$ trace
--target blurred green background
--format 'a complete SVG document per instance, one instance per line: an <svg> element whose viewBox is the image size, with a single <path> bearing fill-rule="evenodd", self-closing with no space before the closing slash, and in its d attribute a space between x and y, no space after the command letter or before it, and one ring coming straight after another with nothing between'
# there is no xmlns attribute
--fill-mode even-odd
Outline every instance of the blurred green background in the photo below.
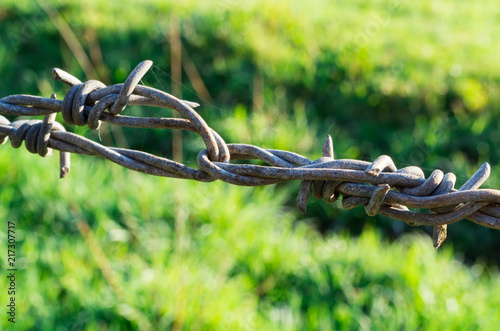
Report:
<svg viewBox="0 0 500 331"><path fill-rule="evenodd" d="M67 179L58 180L58 157L44 159L7 145L0 147L0 218L17 223L17 317L15 327L21 330L226 330L369 330L388 329L497 330L500 323L499 232L464 221L451 225L447 242L436 252L426 227L413 228L382 216L367 217L363 209L343 210L338 202L331 205L312 199L304 216L294 208L298 182L259 188L237 187L223 183L201 183L140 175L94 157L72 156L72 171ZM314 159L321 157L321 144L326 134L333 135L336 158L371 160L382 154L390 155L398 167L417 165L428 175L437 168L457 174L457 188L484 162L492 164L492 175L483 187L500 188L499 152L494 148L500 140L498 117L500 113L500 8L495 1L330 1L238 0L173 2L154 0L115 2L99 0L55 1L2 0L0 7L0 97L13 94L64 95L66 88L52 79L51 68L59 67L82 79L98 79L108 84L121 83L139 62L148 58L156 64L142 82L201 104L197 111L225 140L293 151ZM172 132L118 128L104 125L99 133L83 128L66 128L105 144L143 150L172 158ZM204 144L195 134L183 133L183 160L188 165L196 168L196 155ZM7 224L0 235L2 269L0 303L7 305ZM147 107L128 107L124 113L140 116L172 116L172 111ZM12 327L3 313L0 328Z"/></svg>

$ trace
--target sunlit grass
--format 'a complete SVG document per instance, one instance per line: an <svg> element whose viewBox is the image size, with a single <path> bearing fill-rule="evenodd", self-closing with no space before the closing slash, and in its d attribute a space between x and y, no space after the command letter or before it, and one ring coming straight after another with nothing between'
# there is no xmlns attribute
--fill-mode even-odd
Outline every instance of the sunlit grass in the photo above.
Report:
<svg viewBox="0 0 500 331"><path fill-rule="evenodd" d="M500 279L495 271L489 271L480 263L469 268L454 260L451 247L436 252L430 238L409 234L394 244L382 243L378 232L367 228L358 240L336 234L324 238L301 222L296 223L295 211L286 211L282 204L290 193L287 189L237 187L222 183L199 183L152 177L132 172L90 157L74 157L72 174L64 180L58 180L57 158L42 159L25 151L2 146L0 153L1 159L16 162L0 162L2 186L0 212L17 225L17 282L18 326L43 330L74 327L92 330L106 325L110 328L133 329L160 329L180 327L186 329L315 329L319 328L370 329L382 327L412 329L424 326L448 329L470 329L493 330L500 322L496 309L499 303ZM184 245L177 247L173 216L173 195L178 192L186 228L183 236ZM21 208L9 208L9 187L17 192L15 200ZM81 224L90 224L90 233L81 230ZM3 276L0 285L4 289L6 284ZM5 232L0 239L5 244Z"/></svg>

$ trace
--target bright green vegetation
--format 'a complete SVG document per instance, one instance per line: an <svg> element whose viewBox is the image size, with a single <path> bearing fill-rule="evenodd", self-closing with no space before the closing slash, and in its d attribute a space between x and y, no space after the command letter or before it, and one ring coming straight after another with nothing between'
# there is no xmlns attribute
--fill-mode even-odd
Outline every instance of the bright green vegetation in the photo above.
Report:
<svg viewBox="0 0 500 331"><path fill-rule="evenodd" d="M427 236L407 234L392 244L382 241L377 231L368 227L358 239L335 233L324 238L302 222L295 222L295 211L284 211L282 205L290 192L286 189L237 187L222 183L207 184L149 177L85 157L75 157L72 175L63 181L57 178L57 158L41 159L27 153L3 147L0 152L1 159L16 159L14 163L1 162L0 213L3 219L16 220L18 267L18 319L16 325L20 329L60 330L75 329L151 329L256 330L309 330L327 329L354 330L393 329L494 330L500 323L499 305L500 277L496 271L488 271L482 263L467 267L455 260L450 246L436 252ZM184 230L174 227L174 199L178 201ZM0 277L0 288L6 289L6 277ZM84 223L91 225L91 234L85 232ZM7 326L6 318L1 318L0 325ZM7 240L2 231L1 243ZM5 253L0 260L5 265ZM7 295L2 291L2 303Z"/></svg>
<svg viewBox="0 0 500 331"><path fill-rule="evenodd" d="M18 228L19 283L19 329L138 329L330 329L392 329L496 330L500 324L498 263L499 233L464 221L449 226L449 238L437 253L425 232L382 217L367 218L362 208L347 211L311 198L304 218L293 205L298 182L262 188L241 188L222 183L198 183L144 176L89 157L73 157L73 170L65 180L57 180L57 157L46 159L7 146L0 146L0 215L3 220L15 220ZM484 187L500 188L499 120L500 112L500 8L495 1L381 1L275 0L171 1L151 0L120 2L96 0L3 0L0 9L0 96L22 93L63 97L66 88L52 80L51 69L58 66L82 79L97 78L108 84L122 82L137 63L150 58L156 65L142 83L171 92L169 32L173 15L180 19L184 64L190 60L210 94L204 96L184 66L182 97L202 103L198 111L227 142L241 142L294 151L313 159L320 157L321 143L327 133L333 135L336 157L372 160L383 153L392 156L397 166L421 165L427 174L437 168L457 174L457 188L484 162L492 163L492 175ZM171 132L162 130L104 129L98 134L84 128L67 128L105 144L129 147L171 157ZM184 159L192 168L203 142L193 134L184 134ZM54 22L66 21L77 38L70 48L39 3L54 15ZM126 115L171 116L168 110L127 108ZM90 69L77 51L80 45L89 56ZM0 280L1 302L6 302L5 277ZM1 247L7 238L1 230ZM4 267L6 254L0 254ZM0 328L8 324L1 318Z"/></svg>

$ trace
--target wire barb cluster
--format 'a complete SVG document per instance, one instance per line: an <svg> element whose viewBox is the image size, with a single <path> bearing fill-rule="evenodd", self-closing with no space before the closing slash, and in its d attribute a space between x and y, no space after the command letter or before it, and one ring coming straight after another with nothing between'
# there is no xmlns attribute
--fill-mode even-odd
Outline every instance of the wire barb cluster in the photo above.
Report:
<svg viewBox="0 0 500 331"><path fill-rule="evenodd" d="M390 157L384 155L371 162L347 159L335 160L331 136L328 135L322 147L322 157L314 161L290 151L266 149L246 144L227 144L217 132L212 129L194 109L199 104L179 99L163 91L137 84L152 65L152 61L144 61L137 66L123 84L108 86L99 81L93 80L83 82L61 69L53 69L53 77L70 87L63 100L57 100L54 94L50 99L26 95L13 95L0 99L0 113L7 115L24 116L44 115L44 120L18 120L11 122L0 114L0 143L5 143L10 137L12 147L19 148L23 141L30 152L45 156L50 155L52 149L60 150L60 177L65 177L70 171L69 153L74 153L100 156L129 169L152 175L210 182L218 179L231 184L247 186L268 185L293 180L301 180L297 201L298 210L305 212L311 190L314 197L332 203L342 196L342 207L349 209L363 205L369 217L379 214L414 225L430 225L434 227L433 244L437 249L446 238L447 225L465 219L490 228L500 229L500 190L478 189L490 175L490 166L486 163L458 190L454 188L456 177L453 173L444 174L441 170L435 170L427 179L421 169L413 166L397 169ZM61 112L63 120L70 125L86 126L97 131L102 121L119 126L142 128L189 130L200 135L206 146L197 156L199 168L195 169L169 159L140 151L105 146L74 133L66 132L64 126L55 121L57 112ZM185 118L158 118L125 116L121 114L127 105L143 105L174 109ZM229 163L232 160L246 160L260 159L268 166ZM408 208L427 209L433 213L412 211Z"/></svg>

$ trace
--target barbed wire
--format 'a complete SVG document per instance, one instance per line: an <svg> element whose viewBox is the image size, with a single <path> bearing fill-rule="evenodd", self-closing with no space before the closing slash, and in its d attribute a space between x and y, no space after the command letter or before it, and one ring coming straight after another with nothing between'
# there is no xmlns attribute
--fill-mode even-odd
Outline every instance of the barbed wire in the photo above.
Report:
<svg viewBox="0 0 500 331"><path fill-rule="evenodd" d="M50 155L53 149L60 151L60 178L67 176L70 170L70 153L84 154L102 157L129 169L151 175L187 179L208 182L219 180L232 184L246 186L262 186L294 180L302 180L296 201L299 210L305 213L308 200L311 190L314 197L333 204L342 195L342 206L347 209L363 206L369 216L381 214L411 225L430 225L434 227L433 236L434 245L437 249L447 237L447 225L465 219L486 227L500 229L500 190L478 189L490 175L490 167L487 162L458 190L454 188L456 177L453 173L444 174L441 170L435 170L427 179L420 167L410 166L398 170L389 156L383 155L371 162L347 159L335 160L331 136L328 135L322 147L322 157L314 161L296 153L283 150L267 149L247 144L227 144L217 132L213 130L195 110L197 103L181 100L163 91L138 84L142 77L152 67L152 60L140 63L126 79L125 83L108 86L97 80L83 81L60 69L53 69L53 78L71 87L62 100L57 100L55 94L48 98L26 95L12 95L0 99L0 113L7 115L24 116L44 116L43 120L18 120L11 122L0 114L0 143L4 144L9 137L13 148L21 147L23 140L28 151L44 156ZM62 112L63 119L68 125L86 126L97 131L102 121L119 126L140 128L188 130L200 134L207 148L199 152L197 159L199 170L177 162L141 151L105 146L79 135L66 131L63 125L55 120L57 112ZM185 118L167 118L137 117L120 115L127 105L142 105L173 109ZM266 162L266 166L229 162L233 160L245 160L256 159ZM412 211L408 208L429 209L432 213Z"/></svg>

